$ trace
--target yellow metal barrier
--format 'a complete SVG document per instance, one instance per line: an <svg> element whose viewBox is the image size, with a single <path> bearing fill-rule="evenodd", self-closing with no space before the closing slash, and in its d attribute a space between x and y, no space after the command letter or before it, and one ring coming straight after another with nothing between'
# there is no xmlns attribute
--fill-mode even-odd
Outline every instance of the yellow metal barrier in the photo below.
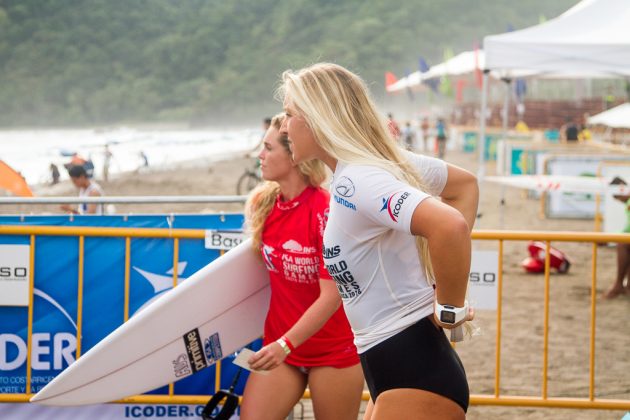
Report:
<svg viewBox="0 0 630 420"><path fill-rule="evenodd" d="M630 400L604 399L595 398L595 328L597 243L614 242L630 243L630 235L622 234L605 234L593 232L572 232L502 231L487 230L473 232L472 236L474 240L498 241L499 266L498 275L496 352L494 390L493 394L471 394L470 404L475 405L575 408L582 409L609 409L630 410ZM546 254L544 280L544 313L542 387L542 396L504 396L500 394L501 328L502 317L504 241L522 241L524 240L538 240L546 243ZM588 398L570 398L548 397L549 306L550 268L550 241L592 243L592 257L590 311L589 386ZM125 237L125 311L124 320L128 319L130 251L130 238L172 238L174 242L173 261L173 285L177 286L178 272L177 267L179 248L179 239L202 239L206 236L204 230L182 229L66 227L43 226L0 226L0 235L30 235L31 250L30 257L30 293L28 322L26 394L0 394L0 402L27 402L31 395L31 352L35 241L36 235L69 236L79 236L79 279L77 328L77 357L80 357L81 343L84 237ZM173 395L172 383L168 395L139 395L121 399L118 403L153 404L204 404L209 400L209 395ZM220 384L220 362L216 370L216 385L218 390ZM369 394L364 391L363 400L369 399ZM308 389L303 397L310 398Z"/></svg>

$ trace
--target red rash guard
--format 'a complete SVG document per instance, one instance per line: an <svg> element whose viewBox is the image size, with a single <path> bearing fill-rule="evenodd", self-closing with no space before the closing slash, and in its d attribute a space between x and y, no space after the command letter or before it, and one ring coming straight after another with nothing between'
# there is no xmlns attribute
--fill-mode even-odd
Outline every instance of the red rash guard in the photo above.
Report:
<svg viewBox="0 0 630 420"><path fill-rule="evenodd" d="M300 318L319 296L320 292L319 280L333 281L323 264L322 253L323 244L322 239L329 207L329 193L320 188L307 187L299 196L290 201L284 202L278 196L272 210L266 220L263 232L261 250L264 261L270 273L271 301L264 328L264 345L272 343L286 333ZM356 348L353 342L353 335L342 306L340 307L321 329L292 352L285 360L288 364L302 367L329 366L340 368L351 366L359 362Z"/></svg>

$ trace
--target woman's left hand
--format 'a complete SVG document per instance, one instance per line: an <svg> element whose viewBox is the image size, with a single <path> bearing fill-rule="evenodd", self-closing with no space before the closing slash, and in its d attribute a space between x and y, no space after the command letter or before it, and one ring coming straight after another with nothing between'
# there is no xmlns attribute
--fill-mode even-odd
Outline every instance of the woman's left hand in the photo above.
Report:
<svg viewBox="0 0 630 420"><path fill-rule="evenodd" d="M251 368L255 370L270 370L275 368L286 360L287 355L281 346L276 342L272 342L264 347L253 355L252 355L248 361Z"/></svg>

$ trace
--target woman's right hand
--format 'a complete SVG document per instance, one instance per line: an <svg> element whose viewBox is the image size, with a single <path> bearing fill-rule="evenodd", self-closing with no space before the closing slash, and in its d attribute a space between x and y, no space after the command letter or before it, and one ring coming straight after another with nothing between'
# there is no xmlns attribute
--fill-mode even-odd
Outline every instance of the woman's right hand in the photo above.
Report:
<svg viewBox="0 0 630 420"><path fill-rule="evenodd" d="M287 356L280 344L274 341L264 347L249 358L248 363L253 370L271 370L283 363Z"/></svg>

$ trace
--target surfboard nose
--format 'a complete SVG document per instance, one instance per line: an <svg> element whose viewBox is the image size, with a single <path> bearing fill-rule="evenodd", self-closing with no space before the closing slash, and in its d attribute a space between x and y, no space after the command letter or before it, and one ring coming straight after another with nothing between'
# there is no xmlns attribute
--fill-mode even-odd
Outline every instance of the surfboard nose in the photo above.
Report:
<svg viewBox="0 0 630 420"><path fill-rule="evenodd" d="M60 396L60 393L54 379L52 381L42 388L41 390L31 397L29 401L32 403L36 403L46 405L56 405L54 402L56 397Z"/></svg>
<svg viewBox="0 0 630 420"><path fill-rule="evenodd" d="M40 403L45 397L46 391L45 393L45 388L43 389L31 397L29 401L33 403Z"/></svg>

